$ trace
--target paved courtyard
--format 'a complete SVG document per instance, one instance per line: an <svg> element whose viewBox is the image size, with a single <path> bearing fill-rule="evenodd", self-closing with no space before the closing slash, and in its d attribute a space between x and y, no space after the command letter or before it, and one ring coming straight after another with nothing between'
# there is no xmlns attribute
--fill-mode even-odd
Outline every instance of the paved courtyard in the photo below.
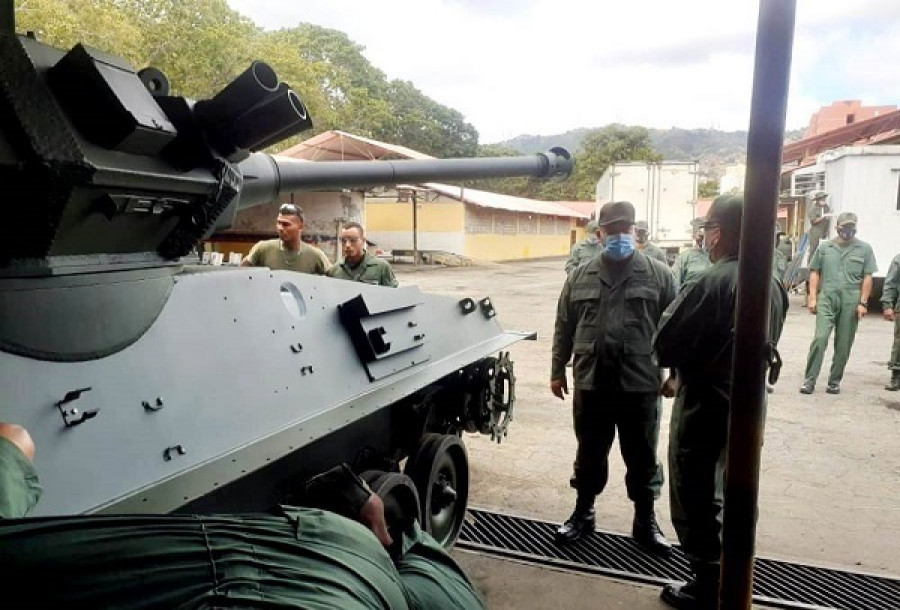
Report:
<svg viewBox="0 0 900 610"><path fill-rule="evenodd" d="M900 572L900 396L882 389L889 377L885 365L891 346L892 324L872 314L861 322L840 396L824 394L825 378L830 361L829 350L817 393L807 396L798 394L814 319L794 294L779 349L785 362L775 393L770 396L762 463L757 546L758 555L895 576ZM565 520L574 505L574 492L568 485L575 445L571 424L571 396L563 403L550 394L548 377L556 301L564 279L562 259L451 268L399 266L395 269L402 285L416 284L424 291L474 299L491 296L503 328L537 330L538 340L520 342L511 349L517 378L515 416L508 438L499 445L476 435L466 435L472 471L471 505L556 521ZM632 512L624 487L624 467L616 445L611 458L610 486L596 501L598 528L616 532L630 532ZM664 464L671 401L665 400L659 453ZM665 532L673 537L665 488L657 512Z"/></svg>

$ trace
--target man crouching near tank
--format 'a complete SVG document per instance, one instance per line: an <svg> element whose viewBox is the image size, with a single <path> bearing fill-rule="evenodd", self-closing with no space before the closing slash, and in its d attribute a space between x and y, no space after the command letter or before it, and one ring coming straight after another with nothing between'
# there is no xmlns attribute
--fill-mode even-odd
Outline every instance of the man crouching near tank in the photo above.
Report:
<svg viewBox="0 0 900 610"><path fill-rule="evenodd" d="M560 399L567 393L566 364L574 352L573 416L577 447L571 484L577 491L576 506L571 516L557 531L557 541L565 543L572 542L595 529L594 498L603 491L608 479L608 455L617 431L627 472L625 479L628 496L634 503L633 535L636 541L652 552L666 553L671 549L656 521L654 509L663 481L663 471L657 457L661 405L659 395L662 370L651 360L651 340L663 311L675 297L674 279L668 267L636 250L633 234L635 210L629 202L609 202L600 209L598 221L605 248L601 255L575 269L567 278L559 298L552 353L551 392Z"/></svg>
<svg viewBox="0 0 900 610"><path fill-rule="evenodd" d="M277 506L266 514L79 515L31 519L23 518L37 503L42 491L34 465L35 446L25 428L0 422L0 565L6 583L3 608L91 608L154 609L191 608L244 609L321 608L402 610L407 609L481 609L485 605L469 579L448 553L412 519L387 520L384 502L344 464L311 479L304 488L308 506Z"/></svg>

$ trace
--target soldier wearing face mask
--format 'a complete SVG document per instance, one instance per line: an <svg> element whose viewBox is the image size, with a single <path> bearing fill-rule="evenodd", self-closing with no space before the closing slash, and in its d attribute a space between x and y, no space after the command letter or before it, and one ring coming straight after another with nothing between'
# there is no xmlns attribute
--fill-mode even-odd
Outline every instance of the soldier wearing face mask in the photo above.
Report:
<svg viewBox="0 0 900 610"><path fill-rule="evenodd" d="M604 250L598 257L578 267L568 276L559 298L554 334L551 373L551 392L562 401L568 392L566 364L574 353L573 419L578 444L571 483L578 493L573 515L557 530L557 542L570 543L595 529L594 500L603 490L608 480L608 455L617 432L627 472L625 481L629 498L634 502L633 536L638 543L653 552L666 553L671 548L655 520L654 503L659 496L664 473L656 455L661 407L658 392L662 373L651 357L651 339L662 313L675 296L674 279L668 267L636 250L633 233L635 210L629 202L610 202L601 207L598 219Z"/></svg>
<svg viewBox="0 0 900 610"><path fill-rule="evenodd" d="M567 275L580 265L597 257L604 247L600 242L597 233L598 226L596 220L591 220L587 222L585 230L585 239L572 246L569 257L565 265L565 270Z"/></svg>
<svg viewBox="0 0 900 610"><path fill-rule="evenodd" d="M719 579L725 455L731 387L732 360L738 273L738 256L743 212L743 198L737 194L716 197L703 224L705 248L713 264L682 291L662 317L654 343L659 365L670 367L671 375L662 386L662 395L673 398L668 449L670 506L672 519L684 554L690 563L692 578L683 585L667 585L662 592L662 600L675 608L716 609ZM777 342L781 334L788 304L787 295L779 281L772 277L769 323L769 340Z"/></svg>
<svg viewBox="0 0 900 610"><path fill-rule="evenodd" d="M646 255L668 265L668 261L665 252L659 247L649 240L649 229L646 221L637 221L634 232L637 249Z"/></svg>
<svg viewBox="0 0 900 610"><path fill-rule="evenodd" d="M809 291L807 306L816 317L815 334L809 350L804 382L800 389L801 394L813 394L830 335L834 329L834 353L826 393L840 394L840 385L855 336L859 320L866 315L872 287L872 275L877 269L874 253L870 245L856 237L858 218L853 212L842 212L837 219L837 238L821 243L813 255L809 265L810 270Z"/></svg>
<svg viewBox="0 0 900 610"><path fill-rule="evenodd" d="M708 252L703 247L703 220L696 219L692 222L694 246L680 253L677 258L672 269L676 282L676 286L679 291L695 281L700 274L708 268L711 264Z"/></svg>

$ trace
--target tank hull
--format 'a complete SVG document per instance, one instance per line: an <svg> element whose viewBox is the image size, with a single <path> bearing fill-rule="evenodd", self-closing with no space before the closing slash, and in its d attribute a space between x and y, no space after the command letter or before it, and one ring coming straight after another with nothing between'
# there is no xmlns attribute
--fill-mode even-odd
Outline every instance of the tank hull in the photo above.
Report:
<svg viewBox="0 0 900 610"><path fill-rule="evenodd" d="M46 491L34 515L110 512L168 512L186 509L256 510L280 498L293 482L340 461L356 464L401 459L424 430L452 432L454 413L435 424L426 395L453 380L460 371L527 336L502 330L489 304L464 309L455 298L424 294L416 287L388 288L263 268L222 268L198 267L171 274L164 301L150 325L130 323L128 307L110 308L87 298L58 313L79 319L82 336L93 328L122 327L139 336L109 342L124 347L66 356L64 338L49 337L38 357L25 355L26 349L0 351L0 385L6 389L2 418L27 427L39 448L35 461ZM44 283L0 284L0 315L46 305ZM74 327L72 320L54 325L62 329ZM38 311L34 324L47 324ZM101 295L108 291L90 290L85 295ZM91 280L104 285L104 273ZM53 360L54 344L61 354Z"/></svg>

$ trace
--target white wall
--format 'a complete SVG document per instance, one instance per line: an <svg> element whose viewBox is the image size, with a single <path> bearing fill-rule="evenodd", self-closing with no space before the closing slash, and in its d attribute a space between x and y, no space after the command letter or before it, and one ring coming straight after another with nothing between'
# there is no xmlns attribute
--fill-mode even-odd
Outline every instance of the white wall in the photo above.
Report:
<svg viewBox="0 0 900 610"><path fill-rule="evenodd" d="M746 164L742 163L730 163L725 166L724 173L719 183L719 194L727 194L731 193L742 192L744 188L746 173Z"/></svg>
<svg viewBox="0 0 900 610"><path fill-rule="evenodd" d="M417 245L419 250L428 250L443 251L461 255L465 255L465 235L461 232L430 232L419 230L417 238ZM413 246L412 233L408 231L367 231L367 237L381 248L389 250L412 250Z"/></svg>
<svg viewBox="0 0 900 610"><path fill-rule="evenodd" d="M677 246L691 242L691 222L695 216L694 210L698 177L696 173L698 168L696 163L665 161L659 164L638 162L614 164L606 170L597 185L597 212L605 202L629 200L636 208L636 219L648 222L651 240L662 246Z"/></svg>
<svg viewBox="0 0 900 610"><path fill-rule="evenodd" d="M829 202L836 215L844 211L854 211L859 216L858 237L872 245L879 270L875 275L884 276L893 257L900 252L900 211L898 201L900 190L900 145L881 146L846 147L823 153L818 160L825 167L825 189L829 194Z"/></svg>

